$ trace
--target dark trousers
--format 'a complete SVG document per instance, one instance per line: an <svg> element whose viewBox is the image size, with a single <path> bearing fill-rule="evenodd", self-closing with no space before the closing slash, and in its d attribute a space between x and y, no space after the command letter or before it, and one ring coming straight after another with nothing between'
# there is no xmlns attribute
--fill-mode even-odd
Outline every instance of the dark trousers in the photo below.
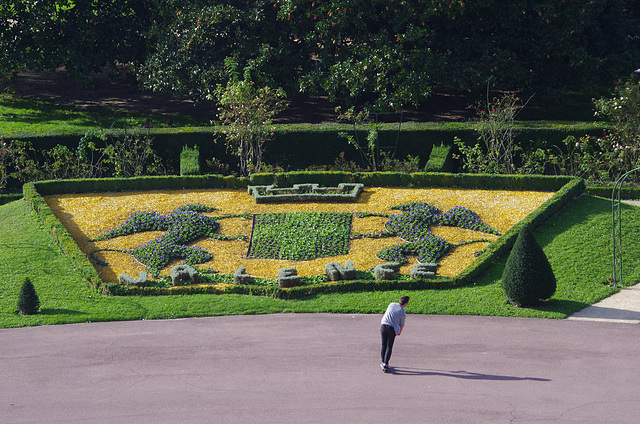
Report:
<svg viewBox="0 0 640 424"><path fill-rule="evenodd" d="M381 355L381 359L384 364L388 364L391 356L396 334L394 328L391 326L385 324L381 326L381 336L382 342Z"/></svg>

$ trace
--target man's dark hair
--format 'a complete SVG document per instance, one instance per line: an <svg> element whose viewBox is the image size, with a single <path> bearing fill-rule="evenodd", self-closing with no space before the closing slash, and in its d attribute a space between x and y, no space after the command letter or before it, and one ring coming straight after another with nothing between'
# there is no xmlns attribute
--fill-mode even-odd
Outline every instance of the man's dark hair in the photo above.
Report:
<svg viewBox="0 0 640 424"><path fill-rule="evenodd" d="M400 301L399 300L400 305L406 305L409 301L409 296L401 296Z"/></svg>

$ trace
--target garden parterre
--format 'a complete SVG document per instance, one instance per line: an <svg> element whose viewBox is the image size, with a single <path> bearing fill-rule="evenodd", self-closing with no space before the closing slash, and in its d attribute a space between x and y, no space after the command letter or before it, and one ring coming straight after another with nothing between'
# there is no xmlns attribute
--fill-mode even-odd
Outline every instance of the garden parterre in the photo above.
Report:
<svg viewBox="0 0 640 424"><path fill-rule="evenodd" d="M366 212L396 214L390 207L409 202L424 202L434 205L443 213L457 206L463 206L475 212L483 222L502 233L506 231L551 197L554 192L492 190L390 188L367 187L355 203L296 203L256 204L246 190L221 189L69 194L45 196L46 200L54 213L67 228L82 250L87 254L97 249L131 249L156 238L164 233L155 231L137 233L102 241L89 241L117 227L137 211L152 211L162 214L167 214L179 207L187 204L200 203L220 210L206 214L212 216L246 213L255 214L295 212L299 211L322 212ZM348 254L302 261L247 258L249 242L242 240L218 240L203 238L194 243L212 254L214 259L198 266L229 274L243 266L247 268L247 273L256 277L276 278L278 269L294 266L302 276L323 274L325 263L353 261L357 269L365 270L384 262L376 257L376 253L387 247L404 242L396 237L379 239L369 238L351 240ZM95 265L104 282L116 282L120 273L136 276L147 269L132 256L121 252L101 251L95 255L107 262L109 266ZM473 261L475 252L484 248L488 243L473 243L458 247L440 260L439 276L456 276ZM435 226L430 229L434 234L452 243L481 238L495 240L497 236L454 227ZM252 221L245 217L221 219L219 233L226 236L251 235ZM374 217L352 219L352 232L372 233L384 230L387 217ZM412 257L401 269L401 273L408 274L416 259ZM171 267L183 261L177 259L161 271L167 275Z"/></svg>

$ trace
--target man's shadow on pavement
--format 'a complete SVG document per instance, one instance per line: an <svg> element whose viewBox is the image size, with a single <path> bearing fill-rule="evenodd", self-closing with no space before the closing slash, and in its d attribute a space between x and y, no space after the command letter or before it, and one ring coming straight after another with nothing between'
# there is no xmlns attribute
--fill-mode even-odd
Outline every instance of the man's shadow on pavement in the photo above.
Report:
<svg viewBox="0 0 640 424"><path fill-rule="evenodd" d="M525 380L545 382L552 381L551 379L530 377L522 377L498 375L475 373L463 370L455 371L432 370L424 369L400 367L389 367L387 373L395 375L416 376L441 376L457 378L461 379L478 380L509 381L520 381Z"/></svg>

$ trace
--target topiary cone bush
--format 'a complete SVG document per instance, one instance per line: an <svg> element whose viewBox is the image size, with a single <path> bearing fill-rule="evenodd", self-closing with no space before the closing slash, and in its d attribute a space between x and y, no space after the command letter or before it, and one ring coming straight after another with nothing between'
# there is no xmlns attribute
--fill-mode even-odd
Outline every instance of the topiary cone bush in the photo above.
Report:
<svg viewBox="0 0 640 424"><path fill-rule="evenodd" d="M519 232L515 243L508 258L502 277L502 286L510 303L519 306L532 306L551 297L556 291L556 279L550 264L540 245L536 241L529 227L525 225Z"/></svg>
<svg viewBox="0 0 640 424"><path fill-rule="evenodd" d="M26 278L22 285L21 290L18 301L18 313L21 315L30 315L37 314L39 311L40 302L34 287L29 278Z"/></svg>

